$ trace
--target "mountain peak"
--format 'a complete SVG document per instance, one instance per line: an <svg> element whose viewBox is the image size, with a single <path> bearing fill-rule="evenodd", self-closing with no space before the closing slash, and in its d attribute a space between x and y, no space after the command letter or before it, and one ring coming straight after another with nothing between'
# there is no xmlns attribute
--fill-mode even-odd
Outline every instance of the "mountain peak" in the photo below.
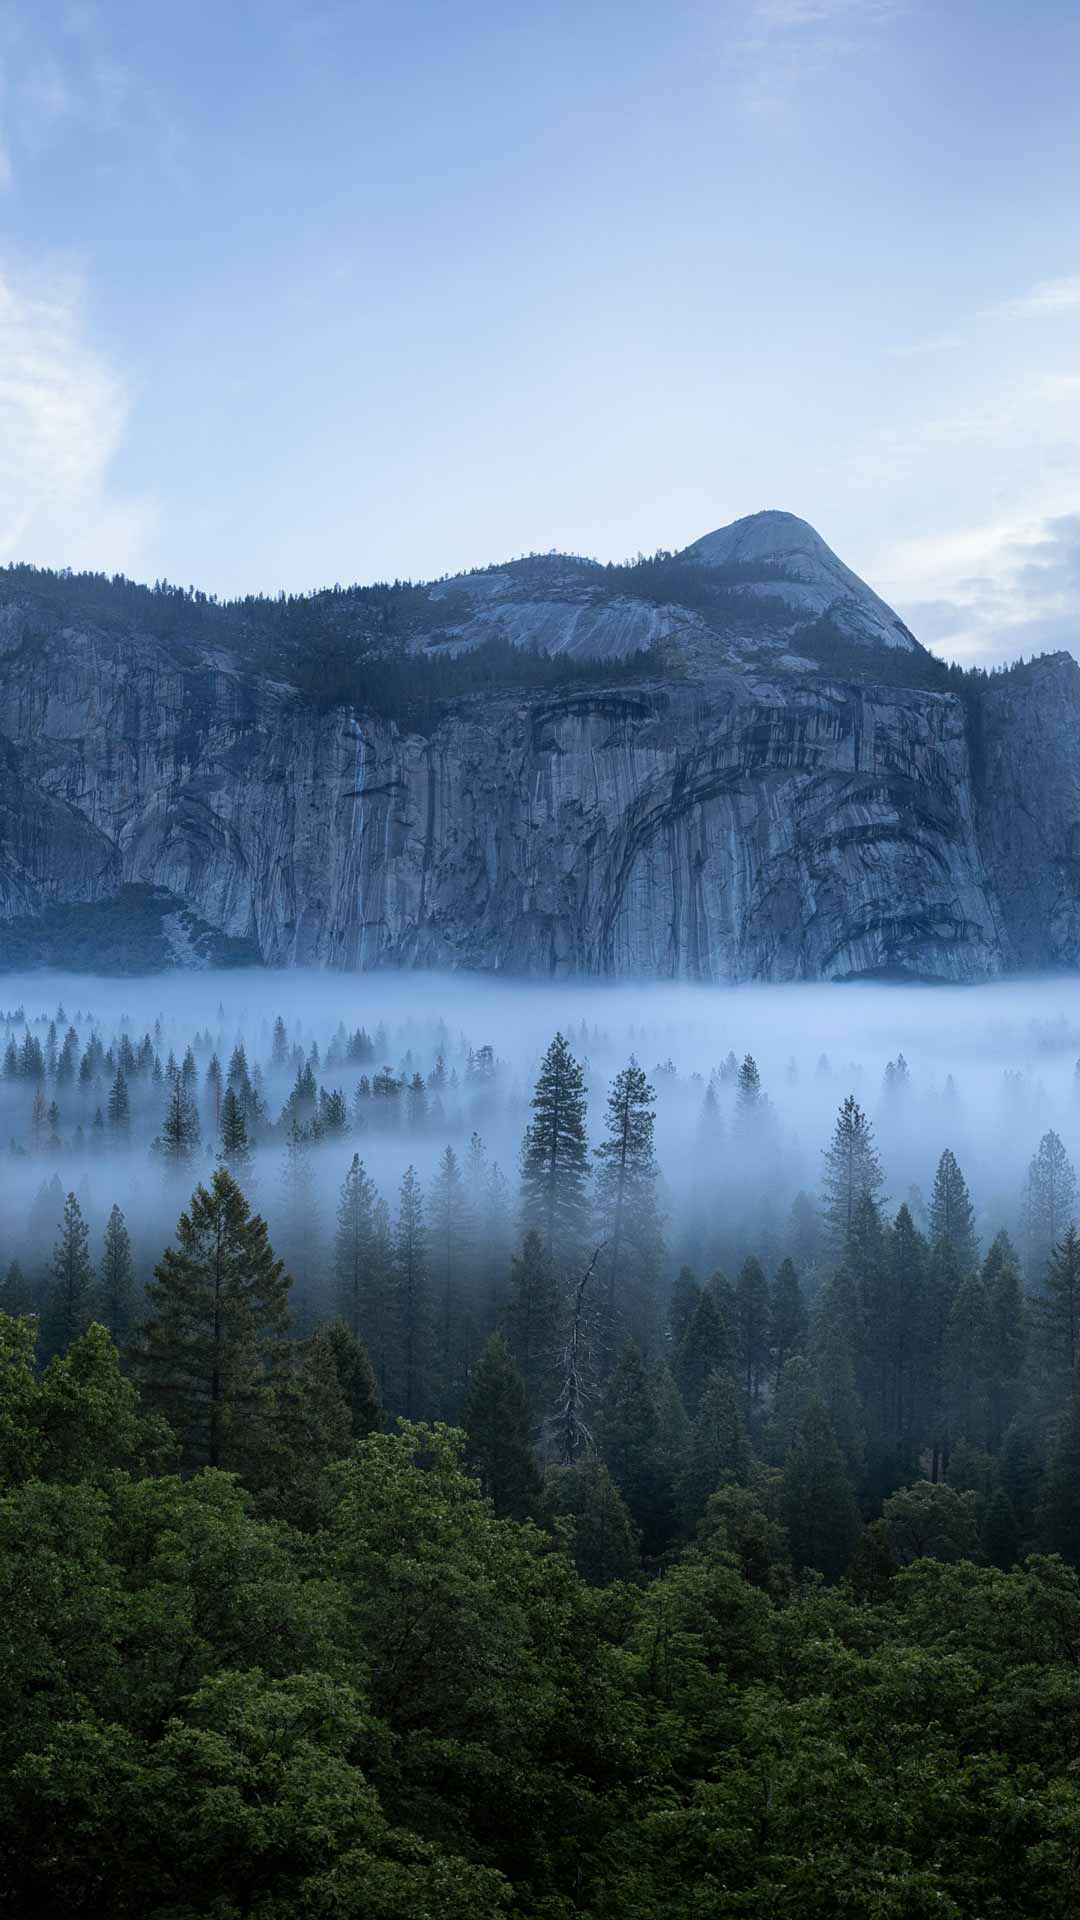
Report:
<svg viewBox="0 0 1080 1920"><path fill-rule="evenodd" d="M700 537L679 556L713 570L736 570L743 577L737 582L746 592L780 598L807 618L825 618L854 640L912 651L918 644L895 612L838 557L808 522L784 510L763 510ZM757 580L744 576L759 567L761 571Z"/></svg>

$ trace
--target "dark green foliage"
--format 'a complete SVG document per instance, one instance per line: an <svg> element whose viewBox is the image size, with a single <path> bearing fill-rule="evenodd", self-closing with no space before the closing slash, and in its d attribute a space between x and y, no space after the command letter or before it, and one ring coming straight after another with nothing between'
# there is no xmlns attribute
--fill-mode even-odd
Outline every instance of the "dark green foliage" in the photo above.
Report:
<svg viewBox="0 0 1080 1920"><path fill-rule="evenodd" d="M506 1319L507 1340L523 1379L531 1419L535 1427L549 1410L554 1389L560 1320L560 1298L552 1264L538 1230L532 1228L525 1236L520 1254L513 1256Z"/></svg>
<svg viewBox="0 0 1080 1920"><path fill-rule="evenodd" d="M1037 1516L1037 1525L1040 1544L1048 1551L1060 1554L1072 1567L1080 1568L1080 1375L1074 1380L1071 1398L1057 1425L1040 1494Z"/></svg>
<svg viewBox="0 0 1080 1920"><path fill-rule="evenodd" d="M662 1236L656 1198L657 1166L654 1153L655 1092L637 1061L633 1059L615 1078L609 1094L606 1117L607 1135L597 1150L596 1211L597 1237L604 1242L600 1275L610 1344L614 1346L617 1327L625 1327L646 1348L655 1338L655 1294L662 1258Z"/></svg>
<svg viewBox="0 0 1080 1920"><path fill-rule="evenodd" d="M929 1238L932 1245L944 1240L952 1247L960 1273L965 1274L977 1264L978 1248L974 1228L974 1212L964 1177L952 1151L947 1148L941 1155L936 1172L929 1210Z"/></svg>
<svg viewBox="0 0 1080 1920"><path fill-rule="evenodd" d="M769 1315L769 1337L772 1353L773 1382L777 1384L789 1359L805 1353L808 1342L808 1322L797 1271L792 1260L786 1257L777 1269L770 1294Z"/></svg>
<svg viewBox="0 0 1080 1920"><path fill-rule="evenodd" d="M64 1204L61 1236L53 1254L51 1283L42 1317L41 1342L44 1359L60 1353L89 1326L93 1307L93 1273L89 1253L89 1233L75 1193L69 1193Z"/></svg>
<svg viewBox="0 0 1080 1920"><path fill-rule="evenodd" d="M403 1177L399 1197L399 1209L394 1238L392 1278L395 1328L398 1338L396 1373L396 1403L406 1418L415 1418L426 1404L431 1374L431 1313L429 1289L428 1240L425 1228L421 1187L414 1169L410 1166Z"/></svg>
<svg viewBox="0 0 1080 1920"><path fill-rule="evenodd" d="M675 1359L674 1374L686 1411L692 1418L696 1413L707 1382L715 1371L729 1368L735 1362L732 1343L717 1306L714 1292L710 1287L700 1295Z"/></svg>
<svg viewBox="0 0 1080 1920"><path fill-rule="evenodd" d="M526 1229L536 1231L559 1276L581 1256L588 1232L588 1152L585 1129L586 1103L583 1072L562 1035L557 1033L545 1055L532 1099L533 1118L527 1130L521 1152L522 1219Z"/></svg>
<svg viewBox="0 0 1080 1920"><path fill-rule="evenodd" d="M133 1330L135 1315L135 1272L130 1240L123 1213L114 1204L105 1229L101 1260L98 1271L96 1312L117 1347L125 1347Z"/></svg>
<svg viewBox="0 0 1080 1920"><path fill-rule="evenodd" d="M686 1529L691 1532L705 1510L709 1497L727 1483L743 1483L749 1470L750 1451L740 1411L738 1391L729 1373L715 1371L707 1381L691 1428L686 1463L679 1489L679 1503Z"/></svg>
<svg viewBox="0 0 1080 1920"><path fill-rule="evenodd" d="M1051 1248L1046 1265L1042 1289L1035 1301L1042 1353L1051 1372L1066 1381L1071 1377L1080 1353L1080 1236L1071 1222L1060 1241Z"/></svg>
<svg viewBox="0 0 1080 1920"><path fill-rule="evenodd" d="M359 1440L381 1430L384 1420L373 1369L365 1347L343 1320L337 1319L327 1323L319 1332L329 1344L334 1360L338 1381L349 1415L351 1439Z"/></svg>
<svg viewBox="0 0 1080 1920"><path fill-rule="evenodd" d="M994 1492L984 1515L981 1530L982 1548L988 1562L1006 1572L1015 1564L1020 1548L1020 1531L1012 1504L1003 1488L999 1488Z"/></svg>
<svg viewBox="0 0 1080 1920"><path fill-rule="evenodd" d="M833 1251L837 1258L842 1256L855 1223L856 1210L862 1198L878 1201L884 1184L881 1166L874 1141L873 1126L850 1093L840 1108L832 1141L825 1153L822 1211Z"/></svg>
<svg viewBox="0 0 1080 1920"><path fill-rule="evenodd" d="M465 1403L462 1422L466 1437L465 1459L500 1517L521 1521L539 1514L541 1483L533 1452L525 1384L502 1334L491 1335L471 1380Z"/></svg>
<svg viewBox="0 0 1080 1920"><path fill-rule="evenodd" d="M652 1389L636 1342L627 1342L607 1383L596 1432L599 1451L626 1503L647 1557L657 1555L668 1545L674 1528L673 1474L662 1449L660 1417Z"/></svg>
<svg viewBox="0 0 1080 1920"><path fill-rule="evenodd" d="M821 1573L827 1579L837 1579L846 1569L861 1535L857 1505L840 1448L827 1412L819 1402L812 1402L804 1415L799 1437L784 1465L782 1480L782 1510L794 1565L800 1571L808 1569Z"/></svg>
<svg viewBox="0 0 1080 1920"><path fill-rule="evenodd" d="M270 1245L265 1222L251 1211L229 1172L219 1167L208 1188L198 1186L176 1229L177 1246L165 1249L148 1289L148 1318L136 1362L150 1404L167 1418L179 1438L184 1465L238 1466L258 1453L268 1412L267 1364L273 1347L286 1333L289 1278Z"/></svg>
<svg viewBox="0 0 1080 1920"><path fill-rule="evenodd" d="M758 1400L768 1370L770 1349L771 1304L768 1282L759 1261L752 1257L743 1263L734 1287L734 1329L737 1358L748 1411Z"/></svg>
<svg viewBox="0 0 1080 1920"><path fill-rule="evenodd" d="M545 1509L551 1520L568 1520L572 1523L570 1540L574 1564L580 1576L594 1586L604 1586L616 1580L632 1580L639 1568L639 1545L628 1510L604 1463L594 1457L586 1457L572 1465L549 1468L544 1484Z"/></svg>

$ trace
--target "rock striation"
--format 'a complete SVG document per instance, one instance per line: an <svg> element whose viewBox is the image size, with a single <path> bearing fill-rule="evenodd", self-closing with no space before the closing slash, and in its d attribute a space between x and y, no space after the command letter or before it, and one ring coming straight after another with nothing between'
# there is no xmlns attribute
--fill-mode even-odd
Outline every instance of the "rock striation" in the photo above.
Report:
<svg viewBox="0 0 1080 1920"><path fill-rule="evenodd" d="M897 680L898 655L916 683L928 658L896 616L794 516L766 513L707 537L676 558L683 569L722 570L723 619L711 607L635 596L621 576L605 588L601 570L563 556L434 585L407 645L418 653L469 650L494 633L576 659L615 659L661 645L638 675L536 689L509 686L460 695L423 729L357 701L328 704L203 633L149 634L136 621L87 621L44 612L24 581L0 584L0 962L11 964L16 933L53 908L105 903L133 884L159 889L165 918L182 909L270 964L365 968L392 964L494 969L525 975L573 974L734 981L903 976L963 983L1026 967L1076 967L1080 956L1080 668L1060 654L961 694ZM862 653L858 676L798 649L818 644L825 624ZM172 918L171 951L183 956L191 942Z"/></svg>

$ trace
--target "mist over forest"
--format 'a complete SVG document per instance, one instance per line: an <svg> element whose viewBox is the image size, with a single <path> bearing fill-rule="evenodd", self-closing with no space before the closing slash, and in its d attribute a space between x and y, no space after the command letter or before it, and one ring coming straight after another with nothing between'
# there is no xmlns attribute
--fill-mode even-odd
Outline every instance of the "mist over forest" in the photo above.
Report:
<svg viewBox="0 0 1080 1920"><path fill-rule="evenodd" d="M1055 1920L1075 1904L1080 1733L1080 1268L1075 1161L1080 1152L1080 984L1056 979L970 989L531 986L456 976L202 972L133 979L7 975L0 998L0 1778L0 1876L14 1914L357 1920L711 1920L722 1915Z"/></svg>
<svg viewBox="0 0 1080 1920"><path fill-rule="evenodd" d="M843 1099L852 1093L876 1130L886 1215L906 1202L922 1230L942 1151L953 1151L969 1183L982 1250L1005 1228L1033 1270L1044 1250L1033 1235L1026 1198L1029 1166L1048 1130L1080 1155L1080 987L1065 979L956 990L876 986L715 989L574 985L551 987L418 974L338 975L225 971L120 980L35 974L4 978L0 1014L3 1257L45 1282L66 1193L75 1191L96 1242L114 1203L124 1212L145 1278L174 1231L178 1202L222 1155L222 1105L230 1086L241 1093L247 1145L242 1183L290 1266L300 1319L335 1311L332 1241L341 1186L355 1152L393 1217L405 1169L413 1166L429 1209L447 1146L457 1158L478 1235L485 1219L505 1261L520 1239L519 1156L541 1058L557 1030L583 1069L590 1148L602 1143L609 1086L633 1058L652 1084L662 1248L654 1281L661 1312L680 1265L705 1275L755 1254L769 1270L789 1253L812 1293L820 1262L822 1161ZM190 1136L172 1154L160 1145L169 1102L170 1062L185 1070ZM760 1078L753 1117L739 1107L739 1068L749 1055ZM116 1075L123 1079L127 1113L115 1114Z"/></svg>

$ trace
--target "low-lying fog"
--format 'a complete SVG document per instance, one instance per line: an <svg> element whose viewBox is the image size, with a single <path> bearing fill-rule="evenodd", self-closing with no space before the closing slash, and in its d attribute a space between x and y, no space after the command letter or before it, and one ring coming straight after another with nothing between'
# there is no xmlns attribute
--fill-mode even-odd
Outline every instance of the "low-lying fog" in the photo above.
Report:
<svg viewBox="0 0 1080 1920"><path fill-rule="evenodd" d="M65 1193L75 1190L90 1225L93 1258L112 1203L125 1211L143 1279L174 1228L181 1193L150 1144L163 1126L169 1054L180 1064L191 1049L201 1137L185 1180L209 1177L218 1151L221 1093L240 1047L259 1101L251 1195L285 1251L289 1241L285 1108L299 1071L310 1062L316 1088L343 1096L309 1153L313 1183L312 1260L328 1259L340 1186L355 1151L394 1213L401 1176L411 1162L427 1188L446 1145L492 1165L504 1174L508 1233L516 1206L518 1154L539 1062L557 1028L587 1070L590 1135L601 1139L608 1083L633 1055L647 1071L655 1091L669 1274L685 1259L704 1272L756 1252L768 1266L793 1251L792 1202L800 1192L818 1195L823 1155L841 1100L851 1091L874 1122L891 1207L928 1198L940 1152L953 1148L971 1189L984 1249L1000 1225L1021 1237L1021 1193L1028 1165L1047 1129L1058 1131L1071 1158L1080 1153L1080 983L1056 978L970 989L869 986L710 988L523 984L469 976L225 971L125 979L0 975L0 1202L0 1277L16 1257L29 1272L48 1266ZM753 1055L771 1108L768 1123L748 1141L732 1128L736 1062ZM109 1101L119 1061L130 1057L128 1128L111 1124Z"/></svg>

